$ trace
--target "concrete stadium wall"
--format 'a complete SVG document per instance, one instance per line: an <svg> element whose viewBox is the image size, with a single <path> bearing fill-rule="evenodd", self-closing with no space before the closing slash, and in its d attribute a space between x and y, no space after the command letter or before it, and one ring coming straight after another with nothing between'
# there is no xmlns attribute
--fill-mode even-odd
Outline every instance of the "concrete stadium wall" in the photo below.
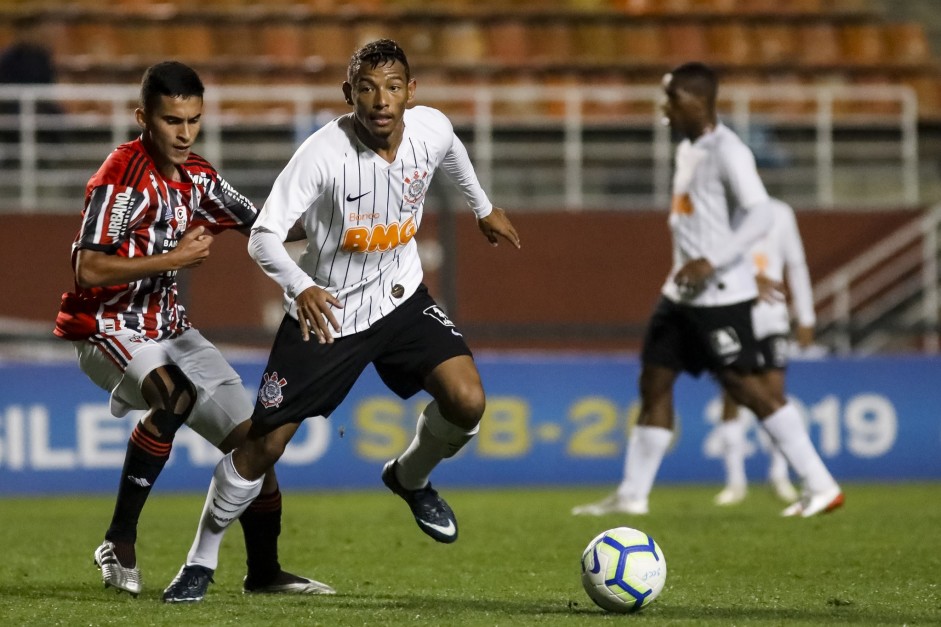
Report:
<svg viewBox="0 0 941 627"><path fill-rule="evenodd" d="M474 348L634 349L637 341L629 331L643 328L670 264L670 243L665 213L657 211L609 212L601 211L520 213L510 214L524 242L520 252L504 243L494 250L480 234L470 213L462 211L453 219L453 274L446 265L427 273L426 282L443 303L447 303L453 319L469 331ZM245 238L232 232L218 236L208 262L182 279L183 297L191 320L209 337L266 344L271 320L279 317L280 291L245 254ZM0 317L53 324L61 294L71 288L70 246L79 225L78 216L4 215L0 217L0 270L7 293L0 301ZM827 211L798 211L798 221L804 238L812 277L822 277L919 214L915 210L877 212ZM440 215L427 214L417 241L450 246L438 236L445 230ZM610 334L592 338L591 328L627 328L612 341ZM509 335L489 332L494 325L517 331Z"/></svg>

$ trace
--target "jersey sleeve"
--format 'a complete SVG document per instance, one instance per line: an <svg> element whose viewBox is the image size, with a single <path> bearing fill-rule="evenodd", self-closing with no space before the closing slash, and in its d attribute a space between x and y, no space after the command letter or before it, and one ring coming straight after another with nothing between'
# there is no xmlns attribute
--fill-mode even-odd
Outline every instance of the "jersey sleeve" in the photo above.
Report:
<svg viewBox="0 0 941 627"><path fill-rule="evenodd" d="M148 201L146 194L131 187L122 188L113 184L103 184L92 188L88 195L80 232L76 245L77 248L112 253L119 249L129 238L136 218L141 214Z"/></svg>
<svg viewBox="0 0 941 627"><path fill-rule="evenodd" d="M459 188L463 194L468 205L474 212L477 218L482 219L491 213L493 206L479 182L465 146L451 129L453 140L442 164L442 169Z"/></svg>
<svg viewBox="0 0 941 627"><path fill-rule="evenodd" d="M736 208L749 209L755 205L764 204L769 201L769 196L759 175L754 157L750 149L742 143L729 141L718 153L723 179L732 201L729 206Z"/></svg>
<svg viewBox="0 0 941 627"><path fill-rule="evenodd" d="M318 144L313 140L318 136L314 134L299 148L277 178L268 197L253 226L253 230L263 229L278 236L281 241L285 241L288 232L298 219L326 191L328 184L325 169L319 160L325 157L318 155Z"/></svg>
<svg viewBox="0 0 941 627"><path fill-rule="evenodd" d="M200 189L201 197L194 216L194 224L206 226L210 231L217 233L230 228L249 227L254 224L259 211L250 200L238 191L226 180L205 160L194 155L187 163L187 169Z"/></svg>

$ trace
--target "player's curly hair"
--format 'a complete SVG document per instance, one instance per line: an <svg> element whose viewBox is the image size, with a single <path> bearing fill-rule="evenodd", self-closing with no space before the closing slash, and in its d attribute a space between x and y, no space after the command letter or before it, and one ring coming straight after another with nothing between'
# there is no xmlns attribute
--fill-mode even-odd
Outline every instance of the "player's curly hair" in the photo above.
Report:
<svg viewBox="0 0 941 627"><path fill-rule="evenodd" d="M348 68L348 81L352 82L363 66L367 66L373 69L382 65L394 63L396 61L400 62L405 68L406 78L410 78L410 67L405 52L393 39L380 39L368 43L363 46L352 55Z"/></svg>
<svg viewBox="0 0 941 627"><path fill-rule="evenodd" d="M145 111L151 111L157 106L160 96L179 97L186 98L196 96L202 98L204 93L204 85L196 72L185 64L175 61L165 61L151 66L146 70L142 78L139 102L141 108Z"/></svg>
<svg viewBox="0 0 941 627"><path fill-rule="evenodd" d="M672 82L683 89L704 99L710 106L714 106L716 101L719 81L716 73L711 67L699 62L691 62L680 65L671 71Z"/></svg>

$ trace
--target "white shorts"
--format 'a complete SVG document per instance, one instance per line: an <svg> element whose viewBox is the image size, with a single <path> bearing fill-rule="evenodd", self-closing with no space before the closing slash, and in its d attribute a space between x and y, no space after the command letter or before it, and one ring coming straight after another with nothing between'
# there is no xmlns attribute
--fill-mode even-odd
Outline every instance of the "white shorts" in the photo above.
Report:
<svg viewBox="0 0 941 627"><path fill-rule="evenodd" d="M85 340L73 342L81 370L97 385L111 394L110 405L112 414L118 417L124 416L132 409L148 409L140 389L144 378L157 367L169 364L177 365L197 389L197 402L185 424L217 447L235 427L250 418L253 408L253 403L239 376L224 358L217 348L193 328L174 338L157 341L145 337L134 331L120 330L115 332L98 334Z"/></svg>
<svg viewBox="0 0 941 627"><path fill-rule="evenodd" d="M772 303L759 300L752 308L752 319L755 337L760 340L770 336L779 335L790 336L790 320L788 306L783 302L776 302Z"/></svg>

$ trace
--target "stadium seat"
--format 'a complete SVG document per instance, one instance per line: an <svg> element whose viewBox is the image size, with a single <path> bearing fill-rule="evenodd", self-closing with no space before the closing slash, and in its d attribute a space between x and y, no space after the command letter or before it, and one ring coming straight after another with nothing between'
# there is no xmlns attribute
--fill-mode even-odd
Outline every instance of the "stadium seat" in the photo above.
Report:
<svg viewBox="0 0 941 627"><path fill-rule="evenodd" d="M798 48L800 52L797 60L804 65L813 66L832 66L841 62L843 58L836 28L831 22L815 22L798 27L797 37L799 44Z"/></svg>
<svg viewBox="0 0 941 627"><path fill-rule="evenodd" d="M931 60L931 50L922 24L911 22L905 23L893 23L886 25L885 30L889 60L898 63L924 63Z"/></svg>
<svg viewBox="0 0 941 627"><path fill-rule="evenodd" d="M753 41L749 30L743 21L727 21L706 26L706 36L709 52L708 57L711 61L726 65L742 65L753 62Z"/></svg>
<svg viewBox="0 0 941 627"><path fill-rule="evenodd" d="M488 58L492 63L510 66L518 66L527 60L530 53L528 44L529 30L525 24L518 19L494 21L487 26L486 38L488 51Z"/></svg>
<svg viewBox="0 0 941 627"><path fill-rule="evenodd" d="M864 23L862 24L848 24L840 27L839 32L841 42L843 62L853 65L871 65L883 62L885 58L885 47L881 25L877 23Z"/></svg>
<svg viewBox="0 0 941 627"><path fill-rule="evenodd" d="M768 65L777 65L794 62L795 53L795 33L793 27L787 24L776 24L772 25L759 25L753 28L755 56L757 62Z"/></svg>

